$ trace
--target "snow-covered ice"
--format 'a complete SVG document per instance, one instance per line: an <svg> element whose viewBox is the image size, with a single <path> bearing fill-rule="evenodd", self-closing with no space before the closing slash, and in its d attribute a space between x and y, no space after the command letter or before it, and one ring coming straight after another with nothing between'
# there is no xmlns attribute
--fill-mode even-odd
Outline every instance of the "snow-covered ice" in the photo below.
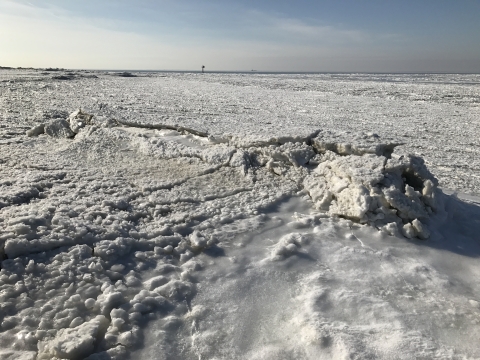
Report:
<svg viewBox="0 0 480 360"><path fill-rule="evenodd" d="M0 358L5 359L381 359L479 359L480 311L480 184L479 161L480 75L238 74L142 73L128 76L105 72L74 71L62 74L32 70L0 70L0 255Z"/></svg>

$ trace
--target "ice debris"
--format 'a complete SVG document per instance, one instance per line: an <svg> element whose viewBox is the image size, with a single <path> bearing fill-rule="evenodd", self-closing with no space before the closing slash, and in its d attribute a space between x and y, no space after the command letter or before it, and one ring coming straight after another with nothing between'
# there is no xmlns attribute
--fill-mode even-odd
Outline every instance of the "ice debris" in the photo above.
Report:
<svg viewBox="0 0 480 360"><path fill-rule="evenodd" d="M45 118L50 119L47 123L40 124L33 127L26 132L26 136L32 137L40 135L44 133L52 137L63 138L72 138L83 128L87 125L91 125L92 121L93 115L84 112L80 109L79 109L69 115L67 119L63 118L64 112L55 111L47 112L44 116Z"/></svg>

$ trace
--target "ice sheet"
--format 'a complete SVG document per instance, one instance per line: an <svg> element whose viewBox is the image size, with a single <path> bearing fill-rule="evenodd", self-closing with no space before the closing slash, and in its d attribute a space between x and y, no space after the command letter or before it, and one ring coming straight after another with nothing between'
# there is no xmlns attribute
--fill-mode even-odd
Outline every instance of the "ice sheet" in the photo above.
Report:
<svg viewBox="0 0 480 360"><path fill-rule="evenodd" d="M440 190L442 186L461 192L478 193L478 75L384 75L140 74L131 78L79 71L59 76L32 70L1 70L0 169L0 240L3 258L0 273L0 356L4 358L149 358L260 358L264 359L395 358L479 358L475 344L480 324L479 247L480 213L475 195L446 196ZM454 116L469 126L460 126Z"/></svg>

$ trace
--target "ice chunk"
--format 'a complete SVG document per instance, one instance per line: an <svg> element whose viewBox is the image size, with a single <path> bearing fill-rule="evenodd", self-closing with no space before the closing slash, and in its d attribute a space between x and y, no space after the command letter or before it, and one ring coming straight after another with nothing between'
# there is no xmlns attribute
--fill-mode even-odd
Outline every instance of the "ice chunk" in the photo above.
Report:
<svg viewBox="0 0 480 360"><path fill-rule="evenodd" d="M424 185L422 192L422 198L425 203L433 210L436 211L439 206L439 201L438 197L439 197L436 191L436 187L432 180L429 179L425 180Z"/></svg>
<svg viewBox="0 0 480 360"><path fill-rule="evenodd" d="M148 289L148 290L152 290L169 282L169 278L165 277L166 276L158 275L160 276L156 276L144 282L144 287Z"/></svg>
<svg viewBox="0 0 480 360"><path fill-rule="evenodd" d="M402 219L411 220L418 218L423 218L427 216L425 205L418 198L414 199L410 198L399 189L397 188L391 187L383 190L384 196L388 203L394 208L398 210L398 214Z"/></svg>
<svg viewBox="0 0 480 360"><path fill-rule="evenodd" d="M71 329L63 329L59 330L55 338L48 341L40 342L38 346L39 350L38 359L40 360L44 359L46 360L54 357L66 359L81 359L89 355L94 351L95 345L103 336L109 324L109 322L105 316L100 315L89 321Z"/></svg>
<svg viewBox="0 0 480 360"><path fill-rule="evenodd" d="M301 247L307 242L307 238L303 235L299 233L292 233L283 236L273 248L271 252L271 260L280 260L293 255L298 252Z"/></svg>
<svg viewBox="0 0 480 360"><path fill-rule="evenodd" d="M249 154L245 151L241 150L237 150L232 156L230 160L230 166L238 168L242 171L244 175L246 174L248 170L251 166L251 160Z"/></svg>
<svg viewBox="0 0 480 360"><path fill-rule="evenodd" d="M51 121L46 124L44 129L46 134L53 137L64 138L70 138L74 136L75 134L70 128L69 124L66 120L62 119L56 119Z"/></svg>
<svg viewBox="0 0 480 360"><path fill-rule="evenodd" d="M306 189L319 209L328 210L330 214L351 218L357 221L364 222L367 220L366 214L370 209L370 205L372 201L370 194L370 189L380 182L384 178L383 171L386 158L373 155L357 156L352 155L343 157L329 153L325 161L321 162L312 174L305 179L304 184Z"/></svg>
<svg viewBox="0 0 480 360"><path fill-rule="evenodd" d="M170 299L174 299L183 301L183 300L191 298L195 294L195 289L194 284L182 281L176 280L172 280L166 284L155 289L154 292L155 292L165 297Z"/></svg>
<svg viewBox="0 0 480 360"><path fill-rule="evenodd" d="M95 299L91 298L89 298L85 300L84 304L87 309L89 309L93 308L96 304L96 303Z"/></svg>
<svg viewBox="0 0 480 360"><path fill-rule="evenodd" d="M402 229L402 232L405 237L409 239L413 238L417 236L417 232L416 230L411 223L408 223L404 225Z"/></svg>
<svg viewBox="0 0 480 360"><path fill-rule="evenodd" d="M79 132L81 128L85 127L88 124L90 124L93 117L93 115L85 113L80 109L79 109L74 112L70 114L68 119L70 126L71 130L75 133Z"/></svg>
<svg viewBox="0 0 480 360"><path fill-rule="evenodd" d="M417 219L416 219L412 221L412 225L416 231L419 238L423 240L428 239L430 236L430 232L424 224Z"/></svg>
<svg viewBox="0 0 480 360"><path fill-rule="evenodd" d="M382 231L392 236L396 236L399 235L399 232L397 223L393 222L385 225L381 228Z"/></svg>
<svg viewBox="0 0 480 360"><path fill-rule="evenodd" d="M283 163L286 165L292 165L296 167L303 166L309 162L309 160L315 156L315 152L313 151L312 147L304 143L294 143L288 142L280 146L272 145L256 149L252 149L253 152L261 155L262 157L267 158L270 164L278 164Z"/></svg>
<svg viewBox="0 0 480 360"><path fill-rule="evenodd" d="M192 249L196 251L205 248L207 245L208 240L197 231L194 231L190 236L190 241Z"/></svg>
<svg viewBox="0 0 480 360"><path fill-rule="evenodd" d="M30 137L38 136L39 135L44 133L45 131L45 124L40 124L38 125L37 125L28 130L27 129L26 135Z"/></svg>

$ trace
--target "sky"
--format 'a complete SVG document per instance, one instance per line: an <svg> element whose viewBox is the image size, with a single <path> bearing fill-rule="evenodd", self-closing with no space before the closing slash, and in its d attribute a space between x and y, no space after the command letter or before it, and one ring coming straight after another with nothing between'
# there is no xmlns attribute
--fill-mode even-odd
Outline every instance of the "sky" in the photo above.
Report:
<svg viewBox="0 0 480 360"><path fill-rule="evenodd" d="M256 71L381 72L480 72L480 0L265 0L116 0L0 0L0 66L25 67L57 67L73 69L174 70L199 70L203 64L207 71Z"/></svg>

